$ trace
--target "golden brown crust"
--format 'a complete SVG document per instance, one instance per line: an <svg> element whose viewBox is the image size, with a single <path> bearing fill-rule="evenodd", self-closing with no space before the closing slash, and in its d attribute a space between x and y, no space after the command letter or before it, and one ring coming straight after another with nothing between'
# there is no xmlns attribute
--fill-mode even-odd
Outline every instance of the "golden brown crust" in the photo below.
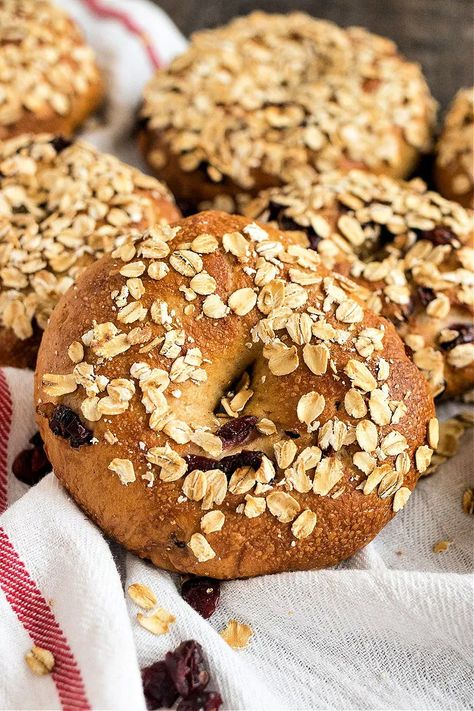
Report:
<svg viewBox="0 0 474 711"><path fill-rule="evenodd" d="M361 306L353 283L327 273L312 250L301 249L288 234L250 222L244 218L209 211L183 220L172 227L149 231L133 250L125 247L89 267L57 305L43 338L36 371L36 399L40 431L57 476L84 510L110 535L135 552L167 570L231 578L332 565L349 556L371 540L405 502L431 455L426 428L431 420L430 443L434 446L437 424L427 383L409 359L392 325ZM95 442L74 448L57 431L58 403L78 415ZM243 450L266 455L255 463L239 467L230 478L223 475L224 459ZM247 416L253 419L249 437L237 443L219 429L225 423L241 426ZM123 299L123 286L134 279L135 298ZM205 472L202 457L213 459L214 472ZM188 454L202 459L185 460Z"/></svg>
<svg viewBox="0 0 474 711"><path fill-rule="evenodd" d="M446 115L441 135L438 141L435 168L435 178L438 189L442 195L451 200L455 200L466 207L474 208L474 87L460 90L456 95Z"/></svg>
<svg viewBox="0 0 474 711"><path fill-rule="evenodd" d="M141 117L144 127L140 140L145 156L156 174L166 180L178 199L197 205L221 195L255 194L265 188L282 184L298 173L333 169L366 168L374 172L403 177L411 172L421 151L429 149L434 113L434 103L419 67L403 59L392 42L359 28L342 29L329 22L314 19L303 13L276 15L254 12L223 27L194 34L189 49L165 69L157 72L145 89Z"/></svg>
<svg viewBox="0 0 474 711"><path fill-rule="evenodd" d="M404 183L358 171L344 173L334 172L264 192L246 207L246 214L253 218L274 221L282 228L296 230L306 245L308 240L318 252L326 266L352 278L364 289L367 306L391 320L413 353L414 361L427 377L435 395L457 396L474 386L474 253L472 213L430 191L419 181Z"/></svg>
<svg viewBox="0 0 474 711"><path fill-rule="evenodd" d="M41 333L59 297L90 262L115 248L130 230L137 236L148 226L161 221L169 222L178 219L179 213L171 195L162 184L109 155L100 153L83 142L74 142L51 134L33 135L15 137L0 145L0 366L33 367Z"/></svg>
<svg viewBox="0 0 474 711"><path fill-rule="evenodd" d="M25 133L38 133L49 132L70 135L102 101L103 85L92 49L86 46L76 23L63 11L47 0L4 0L0 6L0 65L2 78L0 82L1 95L0 104L0 141Z"/></svg>

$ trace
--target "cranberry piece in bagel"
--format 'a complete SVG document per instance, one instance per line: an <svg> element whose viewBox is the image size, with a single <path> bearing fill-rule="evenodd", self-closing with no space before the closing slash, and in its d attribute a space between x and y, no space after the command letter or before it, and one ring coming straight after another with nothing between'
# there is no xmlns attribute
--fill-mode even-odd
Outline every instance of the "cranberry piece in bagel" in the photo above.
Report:
<svg viewBox="0 0 474 711"><path fill-rule="evenodd" d="M366 545L406 502L420 474L428 468L438 429L427 381L406 355L404 345L391 324L362 305L356 284L323 268L315 251L299 246L291 234L225 213L207 212L149 231L131 247L127 244L90 266L59 302L45 331L37 363L36 398L39 427L56 475L79 504L104 531L131 550L168 570L217 578L234 578L290 570L309 569L336 564ZM69 430L50 429L56 408L67 408L78 416L92 437L76 447Z"/></svg>
<svg viewBox="0 0 474 711"><path fill-rule="evenodd" d="M473 213L427 189L421 181L405 182L354 170L344 173L335 171L305 180L293 181L281 188L264 191L246 207L246 214L252 218L267 220L272 224L285 225L291 220L292 235L304 245L315 248L325 266L357 281L361 288L361 297L370 308L391 320L413 353L414 361L428 379L434 395L447 397L462 394L474 386L474 342L458 338L454 323L463 331L472 327L474 312L474 268ZM447 342L453 343L453 349L444 347Z"/></svg>
<svg viewBox="0 0 474 711"><path fill-rule="evenodd" d="M45 134L37 135L26 134L0 143L0 366L34 367L42 332L57 301L87 265L124 242L127 234L133 240L152 224L176 220L180 215L172 196L162 183L81 141L75 142L60 135Z"/></svg>
<svg viewBox="0 0 474 711"><path fill-rule="evenodd" d="M146 158L159 177L167 182L180 203L196 207L208 201L225 209L223 201L284 183L293 174L359 167L400 177L409 175L421 154L430 147L435 105L419 66L404 59L393 42L358 27L343 28L300 12L285 14L254 13L234 20L226 26L193 34L189 48L168 66L157 71L145 88L140 118L140 143Z"/></svg>

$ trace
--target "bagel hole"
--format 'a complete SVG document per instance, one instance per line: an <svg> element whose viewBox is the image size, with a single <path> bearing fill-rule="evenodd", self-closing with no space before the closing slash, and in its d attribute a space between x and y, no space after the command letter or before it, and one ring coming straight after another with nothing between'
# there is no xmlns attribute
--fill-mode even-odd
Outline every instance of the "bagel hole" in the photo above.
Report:
<svg viewBox="0 0 474 711"><path fill-rule="evenodd" d="M213 412L216 417L221 420L226 421L230 418L237 419L245 409L246 404L238 411L232 409L230 405L233 398L241 392L247 389L252 389L255 359L239 371L234 378L230 380L228 384L224 388L215 405Z"/></svg>

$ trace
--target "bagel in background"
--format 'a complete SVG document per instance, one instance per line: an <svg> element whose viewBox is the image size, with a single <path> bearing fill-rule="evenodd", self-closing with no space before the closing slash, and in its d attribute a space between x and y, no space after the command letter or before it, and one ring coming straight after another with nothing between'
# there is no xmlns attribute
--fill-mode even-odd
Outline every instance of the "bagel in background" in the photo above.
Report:
<svg viewBox="0 0 474 711"><path fill-rule="evenodd" d="M86 45L77 24L66 12L47 0L1 0L0 10L0 141L24 133L39 133L48 132L69 135L97 108L103 98L103 85L93 50Z"/></svg>
<svg viewBox="0 0 474 711"><path fill-rule="evenodd" d="M298 237L241 217L209 211L144 233L143 239L125 244L87 268L56 306L41 342L35 381L38 425L56 475L84 511L109 535L134 552L167 570L228 579L291 570L304 570L336 564L366 545L407 501L420 473L426 470L438 438L438 425L428 384L409 357L393 326L363 306L354 283L323 268L315 251L300 247Z"/></svg>
<svg viewBox="0 0 474 711"><path fill-rule="evenodd" d="M459 90L446 114L441 134L436 147L435 179L439 192L447 198L457 201L466 207L474 208L474 87Z"/></svg>
<svg viewBox="0 0 474 711"><path fill-rule="evenodd" d="M431 191L419 180L406 183L360 171L355 170L345 173L331 172L263 192L244 208L247 217L267 221L300 236L301 243L315 249L326 267L354 279L361 287L359 295L371 309L390 319L410 350L415 363L427 377L434 395L448 397L462 394L474 387L474 232L473 213Z"/></svg>
<svg viewBox="0 0 474 711"><path fill-rule="evenodd" d="M435 104L419 66L404 59L393 42L357 27L343 29L328 21L314 19L300 11L284 15L255 12L247 16L235 19L226 26L193 34L189 48L166 68L158 70L145 88L141 116L140 145L153 171L168 184L178 200L192 208L222 196L236 196L241 193L256 194L262 189L282 184L301 172L357 167L401 177L409 175L417 163L420 153L430 149L435 112Z"/></svg>
<svg viewBox="0 0 474 711"><path fill-rule="evenodd" d="M156 223L174 221L180 214L169 191L155 179L84 143L49 134L33 135L26 134L0 143L0 366L35 367L36 355L43 330L57 301L87 265L123 242L125 234L130 232L137 237L145 228Z"/></svg>

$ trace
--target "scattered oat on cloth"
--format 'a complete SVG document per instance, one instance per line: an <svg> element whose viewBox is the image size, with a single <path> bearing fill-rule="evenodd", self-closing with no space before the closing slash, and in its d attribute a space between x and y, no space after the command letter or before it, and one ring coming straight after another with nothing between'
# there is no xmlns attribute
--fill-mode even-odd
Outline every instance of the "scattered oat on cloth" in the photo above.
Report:
<svg viewBox="0 0 474 711"><path fill-rule="evenodd" d="M0 611L0 709L145 709L139 668L161 659L184 640L195 639L203 645L212 678L211 688L218 688L223 698L223 709L267 710L310 709L469 709L473 700L472 583L472 534L474 429L465 431L459 420L448 429L439 462L460 445L457 455L443 462L437 472L422 479L407 506L366 549L335 569L279 575L222 583L220 604L209 622L201 618L180 596L178 576L159 571L108 541L67 496L51 474L31 489L17 480L10 471L14 459L35 432L32 400L33 378L29 371L0 370L0 513ZM90 124L84 136L100 148L141 166L131 131L142 86L153 70L152 61L166 62L186 44L165 13L144 0L63 0L62 4L79 20L108 74L109 101L101 121ZM145 627L137 620L137 612L146 616L146 604L153 606L155 619ZM448 405L440 413L442 420L467 406ZM97 14L113 11L121 19L107 19ZM132 597L123 592L136 583L143 587L133 587ZM145 28L148 37L136 35L137 28Z"/></svg>

